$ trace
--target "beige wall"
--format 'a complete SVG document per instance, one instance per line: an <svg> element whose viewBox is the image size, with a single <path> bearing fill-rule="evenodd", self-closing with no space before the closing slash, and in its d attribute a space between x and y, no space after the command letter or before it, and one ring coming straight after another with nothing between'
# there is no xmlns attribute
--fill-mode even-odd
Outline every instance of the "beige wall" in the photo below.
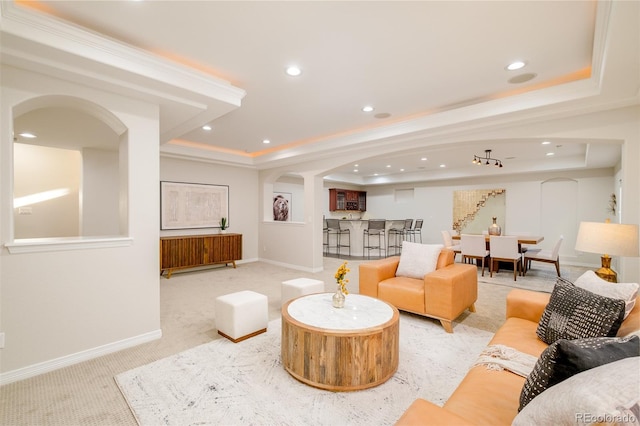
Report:
<svg viewBox="0 0 640 426"><path fill-rule="evenodd" d="M483 140L531 137L562 137L608 141L622 146L622 160L619 170L605 169L588 171L580 169L564 173L525 175L510 175L504 179L482 178L471 180L440 181L418 184L401 184L393 186L363 186L358 188L367 191L367 216L398 218L421 217L425 218L424 241L440 241L440 230L451 228L452 194L453 189L507 187L507 208L505 229L536 230L544 235L545 226L540 206L542 182L555 179L574 179L579 181L575 223L582 221L603 221L607 216L606 209L610 194L617 189L616 179L623 180L624 206L619 219L624 223L640 224L640 170L637 166L640 156L640 107L633 106L594 113L579 113L556 119L532 119L510 125L502 123L494 128L490 126L473 134L474 139ZM330 216L328 209L328 188L340 186L333 183L324 183L317 192L304 195L314 198L315 205L306 204L309 213L303 225L286 227L266 221L260 227L265 242L278 238L278 243L273 252L265 249L267 260L297 266L312 270L322 264L322 214ZM619 279L632 282L640 282L640 258L624 258L613 260L618 266ZM584 264L599 265L598 254L575 253L574 242L564 241L562 251L566 260ZM288 168L303 176L302 168L306 166L320 177L338 165L334 163L318 163ZM404 189L414 187L415 203L394 204L393 188ZM282 168L262 170L260 175L261 183L268 190L268 183L276 176L288 170ZM439 135L425 138L425 147L435 139L449 143L464 143L464 140L456 142L455 136ZM369 150L362 158L390 153L395 148L388 146ZM549 236L544 245L551 245L557 236ZM344 163L359 161L352 154ZM309 217L317 217L316 223L309 223ZM305 191L313 186L305 182Z"/></svg>
<svg viewBox="0 0 640 426"><path fill-rule="evenodd" d="M243 261L254 261L258 259L258 172L247 168L225 166L220 164L163 157L160 160L160 180L193 183L224 185L229 185L229 225L228 232L243 234ZM165 230L160 232L161 236L188 235L217 233L219 230L215 228L205 228L201 229Z"/></svg>
<svg viewBox="0 0 640 426"><path fill-rule="evenodd" d="M12 381L160 337L158 260L159 230L158 208L159 200L159 111L157 106L9 67L2 67L0 157L0 239L3 245L0 255L0 331L5 333L5 348L0 350L0 382ZM124 164L129 177L127 202L123 204L128 214L128 240L117 246L107 246L110 242L86 242L83 249L61 249L69 247L53 246L38 252L10 253L5 245L11 241L12 185L12 145L11 124L13 107L30 99L46 94L73 96L94 103L107 110L121 121L127 129L126 160Z"/></svg>
<svg viewBox="0 0 640 426"><path fill-rule="evenodd" d="M20 209L14 209L14 238L29 238L72 237L80 235L79 218L79 196L81 177L81 155L79 151L46 147L18 143L13 145L14 151L14 196L17 198L54 190L69 190L68 194L57 198L26 206L31 214L20 214Z"/></svg>

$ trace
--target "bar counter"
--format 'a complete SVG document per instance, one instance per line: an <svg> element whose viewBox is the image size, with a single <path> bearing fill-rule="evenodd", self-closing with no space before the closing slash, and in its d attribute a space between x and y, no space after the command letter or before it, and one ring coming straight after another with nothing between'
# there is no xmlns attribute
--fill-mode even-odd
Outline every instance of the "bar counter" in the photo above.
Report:
<svg viewBox="0 0 640 426"><path fill-rule="evenodd" d="M368 226L368 220L360 219L340 219L341 228L349 229L350 233L350 243L351 247L350 252L350 256L368 256L363 250L364 231ZM405 220L400 220L386 220L385 227L385 239L384 244L385 250L389 243L389 229L403 229ZM336 235L332 233L329 237L329 254L336 254ZM342 247L340 251L341 255L345 256L349 254L348 248ZM371 250L371 255L375 257L379 256L378 250ZM372 243L377 242L377 235L370 238ZM395 251L391 249L391 255L399 254L399 249ZM387 256L390 254L383 250L382 254ZM341 236L343 245L345 236Z"/></svg>

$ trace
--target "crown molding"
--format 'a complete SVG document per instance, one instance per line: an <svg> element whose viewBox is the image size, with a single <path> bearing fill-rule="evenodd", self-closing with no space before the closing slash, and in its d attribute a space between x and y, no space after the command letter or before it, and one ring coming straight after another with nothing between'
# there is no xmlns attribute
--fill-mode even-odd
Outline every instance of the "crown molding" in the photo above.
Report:
<svg viewBox="0 0 640 426"><path fill-rule="evenodd" d="M169 113L176 112L181 121L161 124L162 142L166 142L196 127L221 116L241 106L245 91L220 78L149 53L53 17L17 5L10 1L1 1L0 6L1 59L3 63L65 79L74 82L140 99L157 104Z"/></svg>

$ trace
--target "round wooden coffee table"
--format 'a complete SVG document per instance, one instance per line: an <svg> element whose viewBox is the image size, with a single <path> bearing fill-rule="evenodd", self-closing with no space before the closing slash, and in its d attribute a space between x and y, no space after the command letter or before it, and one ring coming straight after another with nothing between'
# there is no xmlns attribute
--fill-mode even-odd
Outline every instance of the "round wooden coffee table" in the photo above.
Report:
<svg viewBox="0 0 640 426"><path fill-rule="evenodd" d="M315 387L335 391L350 391L368 388L379 385L389 379L397 370L399 359L399 313L395 307L381 300L358 294L351 294L347 296L344 308L333 308L331 292L304 296L290 301L282 306L282 329L281 352L283 366L291 375L300 381Z"/></svg>

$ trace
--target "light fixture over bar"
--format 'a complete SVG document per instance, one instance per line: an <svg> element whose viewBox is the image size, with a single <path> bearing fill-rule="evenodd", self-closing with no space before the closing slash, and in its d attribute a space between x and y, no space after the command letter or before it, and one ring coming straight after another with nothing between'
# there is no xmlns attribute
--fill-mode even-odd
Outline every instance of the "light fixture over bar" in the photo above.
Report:
<svg viewBox="0 0 640 426"><path fill-rule="evenodd" d="M473 164L482 165L482 164L487 165L492 165L492 162L495 167L503 168L502 162L501 160L494 158L491 157L491 154L492 150L488 149L484 151L486 152L484 157L474 155Z"/></svg>

